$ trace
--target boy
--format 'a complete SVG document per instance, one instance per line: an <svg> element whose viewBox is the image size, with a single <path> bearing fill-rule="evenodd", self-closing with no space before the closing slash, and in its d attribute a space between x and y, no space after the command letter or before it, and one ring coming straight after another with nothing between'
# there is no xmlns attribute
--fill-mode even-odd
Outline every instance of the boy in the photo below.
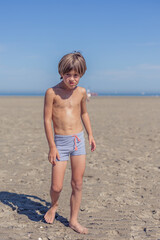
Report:
<svg viewBox="0 0 160 240"><path fill-rule="evenodd" d="M70 155L72 174L71 184L72 188L72 192L70 202L71 208L69 226L78 233L86 234L88 230L79 224L77 219L81 201L82 191L82 185L85 168L86 155L82 123L83 122L85 129L86 129L91 147L91 151L95 151L96 145L93 136L90 122L86 107L86 103L87 95L85 89L81 87L77 87L80 79L84 74L87 68L85 60L79 52L75 52L63 56L59 63L58 68L62 81L54 87L47 90L45 95L44 112L44 122L46 135L49 146L49 152L48 157L49 161L52 165L52 174L50 194L51 198L51 207L44 216L46 223L53 223L58 205L58 200L62 189L64 176L69 156ZM52 124L53 120L54 136L53 138Z"/></svg>

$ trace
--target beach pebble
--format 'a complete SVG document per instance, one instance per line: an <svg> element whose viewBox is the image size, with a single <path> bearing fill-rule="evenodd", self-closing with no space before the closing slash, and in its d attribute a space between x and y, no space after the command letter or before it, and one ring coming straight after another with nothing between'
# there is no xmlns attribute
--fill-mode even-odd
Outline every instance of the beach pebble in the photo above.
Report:
<svg viewBox="0 0 160 240"><path fill-rule="evenodd" d="M41 230L43 227L44 226L40 226Z"/></svg>
<svg viewBox="0 0 160 240"><path fill-rule="evenodd" d="M80 208L80 211L85 211L85 208Z"/></svg>
<svg viewBox="0 0 160 240"><path fill-rule="evenodd" d="M42 238L38 238L38 240L42 240Z"/></svg>

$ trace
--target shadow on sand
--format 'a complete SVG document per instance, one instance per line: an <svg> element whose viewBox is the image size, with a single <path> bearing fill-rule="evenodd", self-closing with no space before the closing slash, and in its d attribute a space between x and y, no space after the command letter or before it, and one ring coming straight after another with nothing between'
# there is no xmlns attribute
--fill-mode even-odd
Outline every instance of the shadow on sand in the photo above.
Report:
<svg viewBox="0 0 160 240"><path fill-rule="evenodd" d="M4 192L0 192L0 201L4 204L10 207L11 207L12 210L17 212L18 214L22 214L26 215L31 221L39 222L38 221L46 222L45 221L43 217L46 212L49 209L50 205L51 204L42 199L36 196L23 194L20 194L9 192L2 191ZM67 219L57 213L55 219L63 224L63 225L68 226L69 226L69 223Z"/></svg>

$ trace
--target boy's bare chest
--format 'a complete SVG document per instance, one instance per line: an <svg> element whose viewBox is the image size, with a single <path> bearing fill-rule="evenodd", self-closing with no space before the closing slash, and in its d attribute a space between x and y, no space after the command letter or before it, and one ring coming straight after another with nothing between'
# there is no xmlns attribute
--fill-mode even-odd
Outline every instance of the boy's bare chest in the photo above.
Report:
<svg viewBox="0 0 160 240"><path fill-rule="evenodd" d="M58 109L58 108L60 109L64 108L65 109L71 108L69 109L73 108L72 109L79 107L81 102L81 98L78 97L78 98L71 96L67 98L63 97L65 98L63 98L59 96L58 95L55 99L54 103L53 104L54 107Z"/></svg>

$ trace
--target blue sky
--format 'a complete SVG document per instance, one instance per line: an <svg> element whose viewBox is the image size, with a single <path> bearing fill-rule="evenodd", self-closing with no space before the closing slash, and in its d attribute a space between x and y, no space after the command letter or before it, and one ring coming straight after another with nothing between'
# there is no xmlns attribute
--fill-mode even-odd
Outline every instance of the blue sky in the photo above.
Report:
<svg viewBox="0 0 160 240"><path fill-rule="evenodd" d="M55 85L60 81L57 69L58 62L64 54L77 50L81 51L86 59L87 65L87 72L82 78L79 85L97 92L119 92L152 91L150 92L160 91L160 13L159 15L160 4L159 0L72 0L0 0L0 92L6 92L10 93L17 92L45 92L46 89Z"/></svg>

